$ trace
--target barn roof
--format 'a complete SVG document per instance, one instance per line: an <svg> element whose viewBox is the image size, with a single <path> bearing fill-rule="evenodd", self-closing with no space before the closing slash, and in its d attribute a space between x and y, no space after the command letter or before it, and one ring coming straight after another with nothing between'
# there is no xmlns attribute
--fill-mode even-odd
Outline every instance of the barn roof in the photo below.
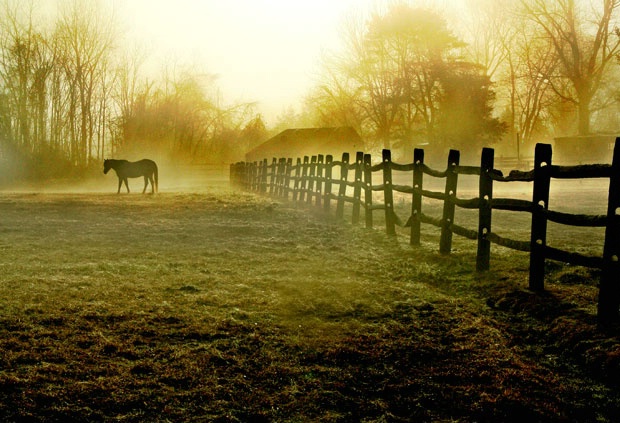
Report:
<svg viewBox="0 0 620 423"><path fill-rule="evenodd" d="M343 152L353 153L364 150L364 144L358 133L351 127L329 127L325 128L293 128L285 130L261 144L246 154L246 162L259 161L264 159L281 158L294 158L321 154L326 155L331 153L337 160Z"/></svg>

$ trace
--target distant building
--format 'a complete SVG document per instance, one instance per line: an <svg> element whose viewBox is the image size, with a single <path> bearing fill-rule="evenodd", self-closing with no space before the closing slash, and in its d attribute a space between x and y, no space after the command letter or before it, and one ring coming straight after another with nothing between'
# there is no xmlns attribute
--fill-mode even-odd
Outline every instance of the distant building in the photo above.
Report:
<svg viewBox="0 0 620 423"><path fill-rule="evenodd" d="M264 159L270 161L274 158L290 158L294 159L321 154L325 156L331 154L335 160L340 160L343 152L348 152L354 161L356 151L364 151L364 144L358 133L351 127L332 127L330 128L295 128L286 130L269 139L246 154L246 162L262 161Z"/></svg>
<svg viewBox="0 0 620 423"><path fill-rule="evenodd" d="M616 135L589 135L587 136L571 136L554 138L554 145L552 162L569 165L576 164L611 163Z"/></svg>

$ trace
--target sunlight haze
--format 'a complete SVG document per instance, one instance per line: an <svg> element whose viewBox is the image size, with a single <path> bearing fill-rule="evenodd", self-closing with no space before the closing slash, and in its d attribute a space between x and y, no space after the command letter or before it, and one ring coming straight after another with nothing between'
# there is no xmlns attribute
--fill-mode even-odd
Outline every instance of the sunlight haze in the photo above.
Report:
<svg viewBox="0 0 620 423"><path fill-rule="evenodd" d="M313 83L322 52L337 48L344 19L353 14L366 14L380 3L375 0L229 0L225 1L217 0L128 0L116 3L121 20L128 32L128 39L146 47L152 67L159 69L161 63L190 64L217 76L217 82L225 102L257 102L267 121L271 121L290 106L296 107ZM463 2L458 0L421 2L419 4L432 4L443 9Z"/></svg>

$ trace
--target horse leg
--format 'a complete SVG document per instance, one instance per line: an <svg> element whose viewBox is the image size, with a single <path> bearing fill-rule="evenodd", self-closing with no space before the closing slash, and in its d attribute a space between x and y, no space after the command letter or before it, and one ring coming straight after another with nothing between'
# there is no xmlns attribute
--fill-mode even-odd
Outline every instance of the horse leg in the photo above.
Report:
<svg viewBox="0 0 620 423"><path fill-rule="evenodd" d="M128 184L128 179L126 176L124 179L125 186L126 184L127 192L130 193L130 190Z"/></svg>
<svg viewBox="0 0 620 423"><path fill-rule="evenodd" d="M145 175L144 178L144 186L143 191L142 193L144 194L148 185L148 176Z"/></svg>
<svg viewBox="0 0 620 423"><path fill-rule="evenodd" d="M122 178L119 177L118 180L118 187L117 194L120 194L120 190L122 186L123 181Z"/></svg>

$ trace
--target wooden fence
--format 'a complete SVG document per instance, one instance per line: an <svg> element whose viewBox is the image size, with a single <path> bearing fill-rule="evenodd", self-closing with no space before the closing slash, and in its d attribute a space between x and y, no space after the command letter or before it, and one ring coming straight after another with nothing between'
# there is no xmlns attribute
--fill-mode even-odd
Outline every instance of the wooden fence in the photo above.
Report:
<svg viewBox="0 0 620 423"><path fill-rule="evenodd" d="M525 171L513 170L507 177L494 168L494 149L483 149L479 166L463 166L459 165L460 153L456 150L450 150L446 169L442 171L432 169L424 163L424 150L415 148L412 163L399 164L392 161L390 150L383 150L381 163L372 164L370 155L358 152L354 162L350 162L348 153L343 154L341 161L334 161L332 156L319 155L296 160L295 165L291 158L273 159L270 164L266 159L261 162L232 164L230 168L230 182L251 191L314 206L330 214L335 203L335 216L343 219L345 204L351 204L352 223L357 225L363 208L366 228L373 228L373 212L382 210L385 217L385 230L389 236L396 235L396 225L409 228L410 245L420 245L420 224L429 224L440 228L439 252L448 255L452 247L452 235L456 234L477 241L476 267L479 272L489 269L491 243L530 253L529 289L536 291L544 291L544 263L548 259L601 270L598 310L599 321L603 324L618 321L620 302L620 192L620 137L615 144L612 164L599 164L572 166L552 166L552 147L547 144L536 144L533 170ZM550 180L560 179L609 178L607 215L579 215L548 210ZM592 257L547 246L547 222L573 226L605 227L603 257ZM529 241L519 241L499 236L492 231L493 209L531 213L531 229ZM533 182L532 201L493 197L493 185L497 183ZM470 199L457 198L458 175L478 175L478 197ZM478 229L469 229L454 223L455 207L478 210ZM394 213L394 192L411 195L411 216L404 222ZM443 201L442 218L431 217L423 213L421 200L425 197ZM424 175L446 179L443 192L424 189ZM393 184L393 170L411 173L412 185ZM383 201L379 203L373 200L373 192L383 192ZM381 173L381 184L373 184L374 173Z"/></svg>

